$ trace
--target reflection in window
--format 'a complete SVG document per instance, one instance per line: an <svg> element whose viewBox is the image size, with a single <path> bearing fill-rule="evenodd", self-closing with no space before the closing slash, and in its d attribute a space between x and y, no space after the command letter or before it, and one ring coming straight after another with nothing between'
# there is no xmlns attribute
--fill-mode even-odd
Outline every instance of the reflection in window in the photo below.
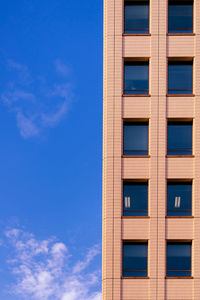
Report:
<svg viewBox="0 0 200 300"><path fill-rule="evenodd" d="M168 32L171 33L192 33L193 31L193 1L185 1L187 0L181 1L176 1L172 0L174 1L169 1L169 5L168 12L169 16L168 17Z"/></svg>
<svg viewBox="0 0 200 300"><path fill-rule="evenodd" d="M126 277L147 277L147 242L137 242L139 243L133 242L124 242L123 245L123 276Z"/></svg>
<svg viewBox="0 0 200 300"><path fill-rule="evenodd" d="M126 216L147 216L148 214L148 183L146 182L125 182L123 186L123 200L124 198L123 207L123 215Z"/></svg>
<svg viewBox="0 0 200 300"><path fill-rule="evenodd" d="M170 277L190 277L191 275L191 242L168 242L167 245L167 276Z"/></svg>
<svg viewBox="0 0 200 300"><path fill-rule="evenodd" d="M167 215L170 216L191 216L191 208L192 190L192 186L191 182L169 182L167 188Z"/></svg>
<svg viewBox="0 0 200 300"><path fill-rule="evenodd" d="M193 92L193 62L191 61L169 61L168 64L168 94L192 94Z"/></svg>
<svg viewBox="0 0 200 300"><path fill-rule="evenodd" d="M123 154L126 155L148 155L148 122L125 122L124 125L124 145Z"/></svg>
<svg viewBox="0 0 200 300"><path fill-rule="evenodd" d="M126 61L124 65L124 94L143 95L148 95L149 93L149 67L148 62L144 61L136 61L138 62L132 61Z"/></svg>
<svg viewBox="0 0 200 300"><path fill-rule="evenodd" d="M192 122L169 122L168 125L168 155L192 155Z"/></svg>
<svg viewBox="0 0 200 300"><path fill-rule="evenodd" d="M124 32L127 33L135 33L133 34L140 33L149 33L149 3L146 1L125 1L124 8Z"/></svg>

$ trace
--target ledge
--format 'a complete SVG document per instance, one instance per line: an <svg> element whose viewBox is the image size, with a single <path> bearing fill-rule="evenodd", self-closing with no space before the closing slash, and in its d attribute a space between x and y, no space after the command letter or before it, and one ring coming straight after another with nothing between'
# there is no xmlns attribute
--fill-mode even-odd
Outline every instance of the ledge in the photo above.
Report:
<svg viewBox="0 0 200 300"><path fill-rule="evenodd" d="M129 243L135 242L140 243L148 243L148 239L138 239L140 240L136 239L124 239L121 241Z"/></svg>
<svg viewBox="0 0 200 300"><path fill-rule="evenodd" d="M146 277L121 277L121 279L150 279L150 277L148 276Z"/></svg>
<svg viewBox="0 0 200 300"><path fill-rule="evenodd" d="M167 242L178 242L176 243L183 242L192 242L193 241L193 237L192 239L167 239ZM170 278L171 278L171 277L170 276ZM182 277L181 276L181 278L182 278Z"/></svg>
<svg viewBox="0 0 200 300"><path fill-rule="evenodd" d="M132 94L122 94L122 97L151 97L151 95L149 94L138 94L140 95Z"/></svg>
<svg viewBox="0 0 200 300"><path fill-rule="evenodd" d="M185 277L169 277L167 276L164 278L169 279L193 279L194 277L193 276Z"/></svg>
<svg viewBox="0 0 200 300"><path fill-rule="evenodd" d="M150 158L150 155L122 155L122 158Z"/></svg>
<svg viewBox="0 0 200 300"><path fill-rule="evenodd" d="M172 219L177 218L183 218L192 219L195 217L193 216L166 216L165 218L169 219L167 218L171 219L172 217Z"/></svg>
<svg viewBox="0 0 200 300"><path fill-rule="evenodd" d="M167 33L167 36L194 36L197 34L193 33Z"/></svg>
<svg viewBox="0 0 200 300"><path fill-rule="evenodd" d="M193 158L196 156L194 155L166 155L167 158L176 158L181 157L184 158L182 157L187 158Z"/></svg>
<svg viewBox="0 0 200 300"><path fill-rule="evenodd" d="M149 33L123 33L122 36L151 36L151 34Z"/></svg>
<svg viewBox="0 0 200 300"><path fill-rule="evenodd" d="M195 94L166 94L167 97L195 97Z"/></svg>
<svg viewBox="0 0 200 300"><path fill-rule="evenodd" d="M150 219L150 216L123 216L120 218L125 219Z"/></svg>

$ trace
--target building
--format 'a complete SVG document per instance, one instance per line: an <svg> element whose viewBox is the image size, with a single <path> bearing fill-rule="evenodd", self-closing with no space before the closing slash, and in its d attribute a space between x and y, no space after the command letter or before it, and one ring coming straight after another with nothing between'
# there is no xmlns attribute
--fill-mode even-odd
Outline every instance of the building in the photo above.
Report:
<svg viewBox="0 0 200 300"><path fill-rule="evenodd" d="M103 300L200 300L200 295L200 0L151 0L147 1L121 0L104 0L104 85L103 184Z"/></svg>

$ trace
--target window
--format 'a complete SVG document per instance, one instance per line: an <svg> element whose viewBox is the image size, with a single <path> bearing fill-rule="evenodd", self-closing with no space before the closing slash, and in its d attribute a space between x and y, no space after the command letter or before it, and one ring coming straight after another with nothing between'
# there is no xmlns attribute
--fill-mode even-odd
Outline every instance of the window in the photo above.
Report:
<svg viewBox="0 0 200 300"><path fill-rule="evenodd" d="M148 122L125 122L124 125L124 149L123 154L126 155L148 155Z"/></svg>
<svg viewBox="0 0 200 300"><path fill-rule="evenodd" d="M168 94L173 94L177 95L184 94L192 94L193 92L193 63L190 59L189 61L169 61L168 64Z"/></svg>
<svg viewBox="0 0 200 300"><path fill-rule="evenodd" d="M190 277L191 275L191 242L168 242L167 245L167 277Z"/></svg>
<svg viewBox="0 0 200 300"><path fill-rule="evenodd" d="M169 122L168 125L168 155L192 155L192 122Z"/></svg>
<svg viewBox="0 0 200 300"><path fill-rule="evenodd" d="M148 34L149 32L149 5L148 1L125 1L124 8L124 31L125 33L129 33L138 34L138 33L143 34Z"/></svg>
<svg viewBox="0 0 200 300"><path fill-rule="evenodd" d="M146 182L124 182L123 189L123 215L126 216L147 216L148 214L148 183Z"/></svg>
<svg viewBox="0 0 200 300"><path fill-rule="evenodd" d="M147 242L124 242L123 245L123 277L147 277Z"/></svg>
<svg viewBox="0 0 200 300"><path fill-rule="evenodd" d="M192 189L192 183L190 182L168 182L167 191L167 215L170 216L191 216L192 209L191 209Z"/></svg>
<svg viewBox="0 0 200 300"><path fill-rule="evenodd" d="M192 33L193 31L193 1L189 1L183 0L176 1L172 0L174 1L169 1L169 5L168 12L169 16L168 17L168 32L171 33Z"/></svg>
<svg viewBox="0 0 200 300"><path fill-rule="evenodd" d="M148 95L149 93L149 66L148 61L125 61L124 66L124 94L129 95Z"/></svg>

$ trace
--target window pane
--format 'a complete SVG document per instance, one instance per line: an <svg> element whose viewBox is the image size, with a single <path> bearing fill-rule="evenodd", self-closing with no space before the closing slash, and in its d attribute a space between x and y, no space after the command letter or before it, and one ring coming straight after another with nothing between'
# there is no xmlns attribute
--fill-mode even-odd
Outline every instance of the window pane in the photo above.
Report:
<svg viewBox="0 0 200 300"><path fill-rule="evenodd" d="M168 209L167 215L170 216L191 216L191 205L192 191L192 187L191 183L168 183L167 194L167 211Z"/></svg>
<svg viewBox="0 0 200 300"><path fill-rule="evenodd" d="M192 62L170 62L169 60L168 69L168 94L192 94L193 84L193 69Z"/></svg>
<svg viewBox="0 0 200 300"><path fill-rule="evenodd" d="M140 182L142 183L137 182L139 183L124 183L123 190L123 200L124 198L123 204L124 212L124 216L147 216L148 214L148 183Z"/></svg>
<svg viewBox="0 0 200 300"><path fill-rule="evenodd" d="M124 94L144 94L144 95L149 93L148 89L148 85L149 71L148 62L125 62L124 69Z"/></svg>
<svg viewBox="0 0 200 300"><path fill-rule="evenodd" d="M124 155L148 155L148 124L146 123L125 123L124 126Z"/></svg>
<svg viewBox="0 0 200 300"><path fill-rule="evenodd" d="M190 123L169 123L168 126L168 154L171 155L191 155L192 153L192 124Z"/></svg>
<svg viewBox="0 0 200 300"><path fill-rule="evenodd" d="M126 277L146 277L147 275L147 243L124 243L123 246L123 276Z"/></svg>
<svg viewBox="0 0 200 300"><path fill-rule="evenodd" d="M191 276L191 243L179 243L173 242L175 243L168 243L167 248L167 276L172 277L184 277Z"/></svg>
<svg viewBox="0 0 200 300"><path fill-rule="evenodd" d="M148 33L149 31L149 6L148 2L125 2L125 8L124 6L125 12L125 33Z"/></svg>
<svg viewBox="0 0 200 300"><path fill-rule="evenodd" d="M168 30L169 33L192 33L193 31L193 8L192 1L183 1L179 2L179 3L174 1L169 3L169 7Z"/></svg>

